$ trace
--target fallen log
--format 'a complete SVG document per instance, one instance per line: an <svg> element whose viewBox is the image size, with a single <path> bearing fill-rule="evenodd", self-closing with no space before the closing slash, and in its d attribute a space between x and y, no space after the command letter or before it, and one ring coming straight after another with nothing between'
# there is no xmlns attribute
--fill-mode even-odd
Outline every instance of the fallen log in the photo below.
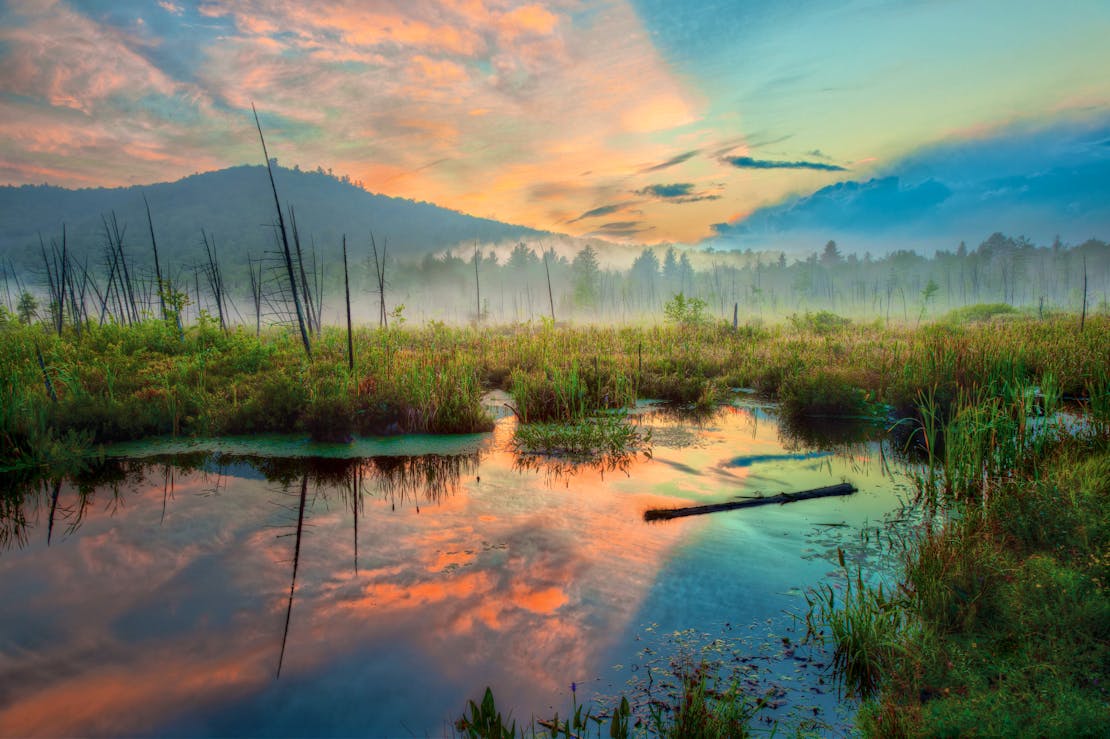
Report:
<svg viewBox="0 0 1110 739"><path fill-rule="evenodd" d="M650 509L644 512L644 521L669 520L676 518L772 504L784 504L804 500L827 497L848 495L857 491L856 487L849 483L840 484L792 493L788 492L770 496L744 499L722 503L667 509Z"/></svg>

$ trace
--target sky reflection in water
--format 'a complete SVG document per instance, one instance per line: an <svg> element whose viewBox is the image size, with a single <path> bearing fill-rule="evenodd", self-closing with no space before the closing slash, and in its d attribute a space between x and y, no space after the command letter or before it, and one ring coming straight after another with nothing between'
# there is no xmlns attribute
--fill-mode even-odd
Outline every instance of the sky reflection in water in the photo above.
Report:
<svg viewBox="0 0 1110 739"><path fill-rule="evenodd" d="M655 413L643 418L654 427L654 460L636 459L624 470L525 468L506 449L513 421L503 418L492 435L460 453L314 460L204 454L109 462L115 480L89 488L65 481L54 498L51 484L23 498L24 529L8 516L9 546L0 559L0 702L0 735L297 735L307 734L443 735L468 700L492 684L501 707L520 719L566 712L571 681L584 685L580 693L620 694L641 680L661 652L681 650L680 643L746 631L766 637L788 610L800 610L800 592L832 571L824 523L846 523L844 538L899 506L898 485L883 474L874 443L834 453L781 439L777 424L759 409L728 409L699 423ZM650 524L642 520L644 510L828 485L846 477L860 488L858 495ZM827 695L813 700L826 713L836 701Z"/></svg>

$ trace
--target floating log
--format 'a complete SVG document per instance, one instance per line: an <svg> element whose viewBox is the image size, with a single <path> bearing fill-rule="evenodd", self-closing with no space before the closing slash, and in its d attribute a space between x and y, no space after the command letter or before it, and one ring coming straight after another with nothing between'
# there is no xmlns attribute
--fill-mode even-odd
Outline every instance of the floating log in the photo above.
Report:
<svg viewBox="0 0 1110 739"><path fill-rule="evenodd" d="M856 487L848 482L840 484L792 493L788 492L770 496L744 499L722 503L669 509L650 509L644 512L644 521L669 520L676 518L772 504L782 504L825 497L848 495L857 491Z"/></svg>

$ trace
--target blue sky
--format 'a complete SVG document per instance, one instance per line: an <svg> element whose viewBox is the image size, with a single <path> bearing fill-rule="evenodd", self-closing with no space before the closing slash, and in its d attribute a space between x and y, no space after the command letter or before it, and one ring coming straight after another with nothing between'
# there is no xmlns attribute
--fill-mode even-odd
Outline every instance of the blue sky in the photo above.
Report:
<svg viewBox="0 0 1110 739"><path fill-rule="evenodd" d="M632 242L737 243L774 240L777 228L797 242L802 228L874 234L896 211L941 235L1020 227L1034 234L1105 228L1100 186L1107 148L1092 143L1110 120L1110 2L1083 0L1056 3L842 0L677 3L660 0L558 0L541 4L506 0L390 0L305 3L277 0L222 3L7 0L0 9L0 183L81 186L147 183L259 160L249 110L253 101L263 115L273 153L282 163L346 173L372 191L424 200L478 215L550 230ZM843 193L857 193L849 208Z"/></svg>

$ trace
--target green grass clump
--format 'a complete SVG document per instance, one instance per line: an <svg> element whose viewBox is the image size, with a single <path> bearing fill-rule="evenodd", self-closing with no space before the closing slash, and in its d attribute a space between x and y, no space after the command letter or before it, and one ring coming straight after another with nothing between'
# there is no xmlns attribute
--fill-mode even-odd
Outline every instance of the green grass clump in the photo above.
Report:
<svg viewBox="0 0 1110 739"><path fill-rule="evenodd" d="M857 380L853 372L832 368L817 368L785 378L779 389L779 398L784 415L791 418L808 417L839 417L858 418L876 415L876 410L868 393L856 385Z"/></svg>
<svg viewBox="0 0 1110 739"><path fill-rule="evenodd" d="M826 310L814 312L806 312L800 315L794 314L789 317L790 324L798 331L806 331L818 334L829 334L843 330L852 325L851 320Z"/></svg>
<svg viewBox="0 0 1110 739"><path fill-rule="evenodd" d="M471 739L515 739L517 732L516 722L509 716L503 717L501 713L496 707L495 701L491 688L487 687L482 702L468 701L468 712L457 720L455 726L457 732Z"/></svg>
<svg viewBox="0 0 1110 739"><path fill-rule="evenodd" d="M718 689L707 665L702 663L695 665L686 665L680 668L681 692L669 705L651 705L652 735L669 739L742 739L752 735L750 727L753 718L759 710L759 704L750 700L735 684L722 691Z"/></svg>
<svg viewBox="0 0 1110 739"><path fill-rule="evenodd" d="M622 413L588 418L574 423L532 423L519 425L514 433L513 446L517 453L563 456L580 460L590 460L605 456L625 456L643 453L650 457L651 431L632 425Z"/></svg>
<svg viewBox="0 0 1110 739"><path fill-rule="evenodd" d="M573 703L569 716L563 720L556 714L552 719L533 721L530 727L521 726L498 709L491 688L486 688L481 702L470 700L464 713L453 725L458 735L472 739L520 739L589 737L623 739L633 736L652 736L670 739L742 739L752 735L751 723L763 706L750 698L735 684L723 690L718 689L713 668L705 662L680 664L675 669L682 688L667 701L653 700L647 708L650 715L633 723L633 712L628 700L623 697L612 710L595 715L590 707L578 703L574 685L571 686Z"/></svg>
<svg viewBox="0 0 1110 739"><path fill-rule="evenodd" d="M838 601L836 589L827 584L806 594L811 612L807 618L808 637L828 638L833 646L833 669L840 683L850 696L865 699L875 697L901 656L905 632L909 625L903 604L885 592L883 586L873 587L865 586L858 571L854 579L846 569L843 552L838 550L841 567L845 574L843 594Z"/></svg>
<svg viewBox="0 0 1110 739"><path fill-rule="evenodd" d="M524 423L552 421L570 422L578 420L599 411L632 405L636 399L632 383L624 374L610 370L603 372L599 363L591 368L581 368L576 361L568 367L551 366L543 370L524 370L516 367L511 370L509 384L517 414Z"/></svg>

